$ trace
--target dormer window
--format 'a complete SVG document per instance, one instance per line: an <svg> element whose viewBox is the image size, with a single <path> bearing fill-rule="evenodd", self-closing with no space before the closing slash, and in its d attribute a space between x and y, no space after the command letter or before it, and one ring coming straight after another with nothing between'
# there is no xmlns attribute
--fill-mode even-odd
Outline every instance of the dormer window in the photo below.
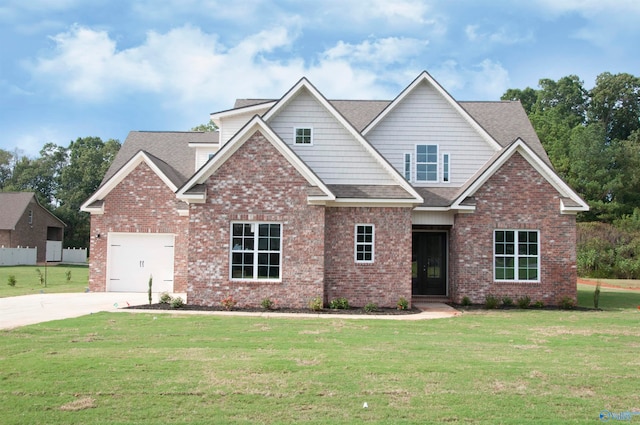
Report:
<svg viewBox="0 0 640 425"><path fill-rule="evenodd" d="M294 130L294 143L297 145L306 145L308 146L313 144L313 129L310 127L296 127Z"/></svg>
<svg viewBox="0 0 640 425"><path fill-rule="evenodd" d="M438 182L438 145L417 145L416 150L416 181L421 182Z"/></svg>

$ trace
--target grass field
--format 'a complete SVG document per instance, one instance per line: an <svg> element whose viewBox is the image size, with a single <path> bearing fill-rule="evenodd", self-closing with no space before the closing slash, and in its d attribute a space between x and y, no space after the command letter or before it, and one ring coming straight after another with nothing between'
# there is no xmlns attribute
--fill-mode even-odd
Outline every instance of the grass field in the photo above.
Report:
<svg viewBox="0 0 640 425"><path fill-rule="evenodd" d="M50 293L57 293L80 292L84 291L88 285L88 266L80 265L57 265L55 266L4 266L0 267L0 297L7 297L23 295L28 295L41 292ZM8 285L8 280L11 275L15 277L16 283L13 287ZM46 286L40 280L41 274L44 280L46 276ZM70 272L70 280L67 280L67 273Z"/></svg>
<svg viewBox="0 0 640 425"><path fill-rule="evenodd" d="M435 423L514 424L597 423L602 409L616 413L640 410L640 309L640 292L604 290L600 302L605 311L485 310L468 311L456 318L417 322L407 321L324 319L268 319L257 317L187 316L168 314L103 313L0 332L0 402L3 424L206 424L305 423L309 424L360 423ZM592 302L593 287L580 287L581 303ZM640 415L630 422L640 422Z"/></svg>

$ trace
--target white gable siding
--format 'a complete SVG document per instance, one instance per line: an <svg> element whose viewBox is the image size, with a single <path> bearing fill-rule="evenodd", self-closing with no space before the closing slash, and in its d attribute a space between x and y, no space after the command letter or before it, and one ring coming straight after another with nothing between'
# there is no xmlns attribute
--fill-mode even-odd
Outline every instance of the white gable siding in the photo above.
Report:
<svg viewBox="0 0 640 425"><path fill-rule="evenodd" d="M251 111L243 114L241 113L226 117L220 118L220 145L225 144L229 140L248 122L256 115L262 115L269 109L268 107L263 109Z"/></svg>
<svg viewBox="0 0 640 425"><path fill-rule="evenodd" d="M211 155L216 153L219 148L219 146L215 147L201 148L196 148L196 153L195 157L196 159L195 170L197 170L208 161Z"/></svg>
<svg viewBox="0 0 640 425"><path fill-rule="evenodd" d="M305 90L293 98L278 114L271 118L269 125L320 178L327 184L352 184L356 185L373 184L387 185L396 184L389 174L341 124L310 94ZM313 127L313 141L311 146L294 145L294 127Z"/></svg>
<svg viewBox="0 0 640 425"><path fill-rule="evenodd" d="M495 152L454 108L428 83L423 82L411 92L374 128L366 136L376 149L400 172L404 175L404 153L412 152L412 179L415 179L415 153L417 144L438 145L439 162L438 181L442 180L442 154L448 152L450 161L450 183L413 183L417 185L445 185L462 186Z"/></svg>

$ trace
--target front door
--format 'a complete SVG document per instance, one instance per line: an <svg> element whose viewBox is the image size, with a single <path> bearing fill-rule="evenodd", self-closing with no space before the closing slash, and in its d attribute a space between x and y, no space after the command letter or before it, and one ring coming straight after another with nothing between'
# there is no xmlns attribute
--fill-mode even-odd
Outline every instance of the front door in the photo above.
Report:
<svg viewBox="0 0 640 425"><path fill-rule="evenodd" d="M447 232L418 232L413 232L412 265L412 295L447 295Z"/></svg>

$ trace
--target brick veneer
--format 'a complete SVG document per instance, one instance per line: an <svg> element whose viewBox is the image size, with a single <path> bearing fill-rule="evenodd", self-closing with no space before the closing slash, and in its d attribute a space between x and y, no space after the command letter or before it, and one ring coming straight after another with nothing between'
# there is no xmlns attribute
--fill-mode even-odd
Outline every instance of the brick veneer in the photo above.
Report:
<svg viewBox="0 0 640 425"><path fill-rule="evenodd" d="M546 305L555 305L564 297L576 298L576 227L575 214L560 215L560 194L517 152L475 193L476 211L471 214L458 214L451 231L450 294L455 302L459 302L467 295L473 303L484 303L486 295L508 296L514 299L527 294L534 302L540 300ZM523 229L540 230L540 282L493 282L493 233L495 229Z"/></svg>
<svg viewBox="0 0 640 425"><path fill-rule="evenodd" d="M106 291L106 283L107 237L109 232L156 233L171 233L175 235L174 254L174 292L185 292L187 280L188 218L179 216L177 208L179 203L174 193L145 163L141 163L118 185L104 198L104 214L91 214L91 221L89 287L91 291Z"/></svg>
<svg viewBox="0 0 640 425"><path fill-rule="evenodd" d="M343 207L339 208L327 208L325 233L326 243L325 255L326 259L325 279L326 295L325 302L340 297L346 297L352 305L362 306L373 301L382 307L395 307L399 298L404 296L410 303L411 297L411 257L412 243L411 208L384 208L362 207L358 208ZM371 264L359 264L354 261L354 240L355 224L375 224L375 261Z"/></svg>
<svg viewBox="0 0 640 425"><path fill-rule="evenodd" d="M189 281L187 298L190 304L203 305L219 305L222 299L231 294L238 302L238 306L260 306L261 301L268 297L280 306L297 307L306 307L310 299L323 295L324 259L324 207L307 205L308 183L286 159L257 131L233 154L233 158L227 161L207 179L207 203L191 205L189 225L190 235ZM231 223L235 221L260 222L276 222L282 224L282 281L231 281L229 269Z"/></svg>

